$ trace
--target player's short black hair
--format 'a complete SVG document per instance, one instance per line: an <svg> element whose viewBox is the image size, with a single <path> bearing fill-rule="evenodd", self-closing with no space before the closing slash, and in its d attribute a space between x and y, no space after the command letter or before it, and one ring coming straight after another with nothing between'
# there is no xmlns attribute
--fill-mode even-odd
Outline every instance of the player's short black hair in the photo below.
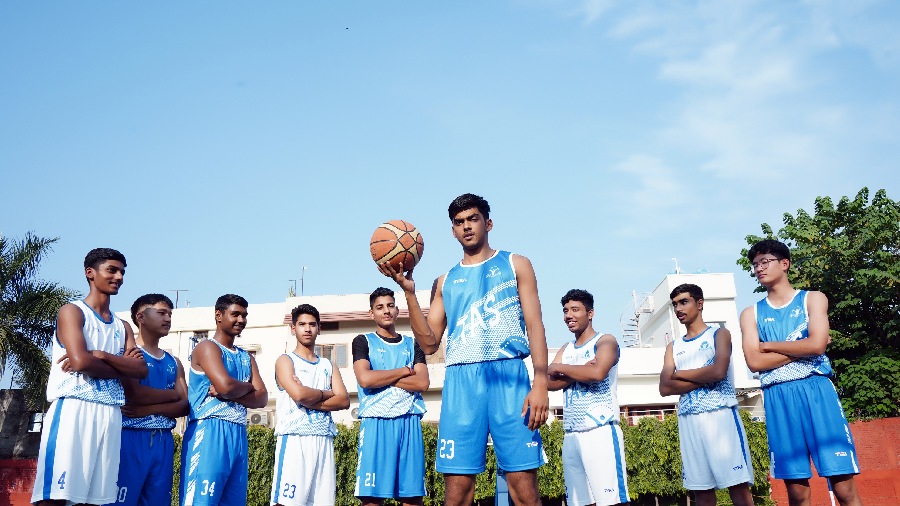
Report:
<svg viewBox="0 0 900 506"><path fill-rule="evenodd" d="M120 261L125 266L127 266L125 257L122 253L114 249L108 248L95 248L88 252L84 260L84 268L98 268L101 263L108 260L113 260Z"/></svg>
<svg viewBox="0 0 900 506"><path fill-rule="evenodd" d="M696 301L702 300L704 298L702 288L695 284L686 283L679 285L672 290L670 294L670 300L683 293L687 293Z"/></svg>
<svg viewBox="0 0 900 506"><path fill-rule="evenodd" d="M575 301L582 303L587 311L593 310L594 304L594 298L588 291L581 289L570 289L561 299L561 305L565 306L568 302Z"/></svg>
<svg viewBox="0 0 900 506"><path fill-rule="evenodd" d="M790 260L790 249L782 242L772 239L766 239L756 243L748 250L747 257L750 262L753 262L755 257L761 254L771 254L780 260L785 259Z"/></svg>
<svg viewBox="0 0 900 506"><path fill-rule="evenodd" d="M309 304L301 304L291 310L291 319L292 325L296 325L296 323L300 315L305 314L314 316L317 325L321 324L320 323L320 314L318 310L313 306Z"/></svg>
<svg viewBox="0 0 900 506"><path fill-rule="evenodd" d="M483 197L469 193L467 193L457 197L457 198L452 201L448 209L449 217L452 220L459 213L468 209L477 208L479 212L485 220L489 219L490 209L490 205Z"/></svg>
<svg viewBox="0 0 900 506"><path fill-rule="evenodd" d="M248 303L246 299L238 295L232 294L226 294L221 296L217 299L214 307L215 311L224 312L230 305L234 304L246 308L248 307Z"/></svg>
<svg viewBox="0 0 900 506"><path fill-rule="evenodd" d="M372 308L377 298L385 296L389 296L395 299L394 291L390 289L383 287L379 287L373 291L370 295L369 299L370 303L370 308Z"/></svg>
<svg viewBox="0 0 900 506"><path fill-rule="evenodd" d="M137 326L138 322L136 316L142 310L146 307L155 305L161 302L169 306L170 309L174 309L174 305L170 298L162 294L157 294L146 294L141 296L135 300L131 307L131 319Z"/></svg>

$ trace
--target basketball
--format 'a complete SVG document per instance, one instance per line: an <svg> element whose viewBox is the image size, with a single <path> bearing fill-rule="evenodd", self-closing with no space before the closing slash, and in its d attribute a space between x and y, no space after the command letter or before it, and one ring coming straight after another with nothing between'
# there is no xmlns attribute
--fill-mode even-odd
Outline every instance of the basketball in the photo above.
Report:
<svg viewBox="0 0 900 506"><path fill-rule="evenodd" d="M374 232L370 241L370 252L373 259L378 265L388 261L397 271L404 272L410 270L417 264L423 255L424 247L423 238L415 226L408 222L401 220L391 220L380 225Z"/></svg>

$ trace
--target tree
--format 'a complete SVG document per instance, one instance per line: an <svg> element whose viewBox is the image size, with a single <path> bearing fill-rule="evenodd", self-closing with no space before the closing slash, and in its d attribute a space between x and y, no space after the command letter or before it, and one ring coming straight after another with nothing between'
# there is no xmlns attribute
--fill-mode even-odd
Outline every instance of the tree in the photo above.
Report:
<svg viewBox="0 0 900 506"><path fill-rule="evenodd" d="M14 383L24 389L29 409L40 410L46 405L45 396L47 379L50 371L50 361L47 351L53 339L56 316L61 306L79 295L77 292L48 281L41 280L36 277L39 265L43 257L51 251L51 244L59 240L38 237L29 233L19 242L0 236L0 375L10 366Z"/></svg>
<svg viewBox="0 0 900 506"><path fill-rule="evenodd" d="M885 190L878 190L869 204L869 190L863 187L854 198L842 197L836 207L829 197L817 197L813 216L801 209L794 216L785 212L783 219L785 226L775 235L768 224L761 224L764 237L749 235L746 239L750 245L765 238L776 238L789 246L792 259L789 273L792 284L798 288L822 291L828 298L832 342L827 350L835 372L835 380L846 414L851 418L880 418L900 415L900 308L900 201L889 200ZM744 249L738 264L753 274Z"/></svg>

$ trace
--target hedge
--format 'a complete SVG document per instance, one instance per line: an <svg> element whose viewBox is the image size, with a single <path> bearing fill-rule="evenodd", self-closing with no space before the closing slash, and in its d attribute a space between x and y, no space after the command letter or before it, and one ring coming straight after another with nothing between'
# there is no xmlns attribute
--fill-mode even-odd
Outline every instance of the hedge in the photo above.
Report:
<svg viewBox="0 0 900 506"><path fill-rule="evenodd" d="M629 495L636 504L649 504L663 506L687 503L686 492L681 485L681 462L676 416L667 416L663 422L654 417L644 417L637 426L628 426L623 418L621 426L624 434ZM248 426L249 455L248 506L269 506L275 450L275 437L272 429L260 426ZM349 426L338 425L338 434L334 440L337 490L335 503L340 506L355 506L361 503L353 496L357 458L357 443L359 424L355 423ZM555 421L541 427L542 440L549 462L539 469L539 488L542 498L555 502L565 496L561 454L564 431L560 422ZM752 421L746 411L739 411L747 433L754 470L755 485L751 489L757 505L772 505L768 479L769 459L764 422ZM443 504L444 496L443 476L434 470L437 429L434 424L422 423L426 457L426 506L437 506ZM486 470L476 477L475 500L482 503L494 497L496 473L496 462L492 447L488 447ZM176 433L175 440L176 457L174 464L175 475L172 505L177 506L181 439ZM731 504L726 490L718 492L717 505Z"/></svg>

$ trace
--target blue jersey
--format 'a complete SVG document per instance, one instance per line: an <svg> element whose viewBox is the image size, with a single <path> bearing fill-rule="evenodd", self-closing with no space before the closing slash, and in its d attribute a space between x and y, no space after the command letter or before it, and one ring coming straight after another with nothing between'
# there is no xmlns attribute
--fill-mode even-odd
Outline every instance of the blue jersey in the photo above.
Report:
<svg viewBox="0 0 900 506"><path fill-rule="evenodd" d="M598 382L574 382L564 388L564 406L563 427L565 432L586 431L611 422L618 422L620 415L617 397L617 359L615 364L611 367L605 379ZM575 340L567 344L561 360L562 364L583 365L595 358L596 354L596 345L602 334L598 333L587 342L580 346L575 345Z"/></svg>
<svg viewBox="0 0 900 506"><path fill-rule="evenodd" d="M51 402L62 397L76 398L86 401L109 405L120 406L125 403L124 390L118 378L96 378L77 372L64 372L59 361L67 352L56 334L52 342L51 361L51 369L47 384L47 401ZM125 351L126 337L124 323L113 314L107 322L87 304L81 300L71 302L82 311L84 322L82 329L85 345L88 351L100 350L115 355L123 356Z"/></svg>
<svg viewBox="0 0 900 506"><path fill-rule="evenodd" d="M190 422L204 419L215 418L243 425L247 424L247 408L240 404L232 401L223 401L208 395L208 390L211 383L206 373L195 371L192 366L190 370L189 391L190 414L188 418ZM232 350L221 345L213 337L207 340L216 344L221 350L223 363L228 374L239 381L246 382L250 380L252 371L250 357L246 351L239 348Z"/></svg>
<svg viewBox="0 0 900 506"><path fill-rule="evenodd" d="M696 389L681 395L677 411L678 415L695 414L712 411L726 407L732 407L737 405L733 379L733 372L729 357L729 365L725 378L717 382L703 385ZM676 370L683 370L696 369L713 365L715 360L716 346L715 336L718 331L708 327L705 331L700 334L689 339L685 336L676 339L673 343L673 356Z"/></svg>
<svg viewBox="0 0 900 506"><path fill-rule="evenodd" d="M512 358L524 358L530 354L529 345L526 335L524 318L520 304L516 278L510 252L496 251L491 258L475 265L458 264L446 274L442 288L442 295L448 325L447 332L446 365L482 362Z"/></svg>
<svg viewBox="0 0 900 506"><path fill-rule="evenodd" d="M780 307L773 307L765 297L754 306L760 342L787 342L796 341L808 338L809 334L808 329L807 291L798 290L790 302ZM813 375L832 377L832 370L830 362L825 353L817 356L800 358L789 363L771 370L760 372L761 386L765 387L778 383L806 378Z"/></svg>
<svg viewBox="0 0 900 506"><path fill-rule="evenodd" d="M311 409L306 408L292 399L289 394L275 379L278 389L276 393L276 402L277 424L275 430L275 436L288 435L310 435L333 436L337 435L337 429L334 423L330 412ZM291 359L294 369L294 374L302 385L307 387L325 391L333 390L331 386L333 371L333 365L328 359L319 357L316 362L310 362L292 352L284 355Z"/></svg>
<svg viewBox="0 0 900 506"><path fill-rule="evenodd" d="M380 388L369 388L359 387L358 394L360 401L358 412L359 418L395 418L408 414L421 415L426 412L425 403L420 393L414 393L392 385L388 385ZM369 354L368 358L372 370L386 370L404 367L413 367L415 358L415 341L410 336L401 336L402 340L398 343L389 343L374 333L364 334L368 344Z"/></svg>
<svg viewBox="0 0 900 506"><path fill-rule="evenodd" d="M174 389L177 375L177 365L175 359L168 353L164 351L162 358L156 358L142 348L143 355L148 366L148 376L141 380L139 384L157 389ZM154 414L143 417L133 418L122 415L122 428L139 429L163 429L170 430L174 428L176 423L175 419L161 415Z"/></svg>

